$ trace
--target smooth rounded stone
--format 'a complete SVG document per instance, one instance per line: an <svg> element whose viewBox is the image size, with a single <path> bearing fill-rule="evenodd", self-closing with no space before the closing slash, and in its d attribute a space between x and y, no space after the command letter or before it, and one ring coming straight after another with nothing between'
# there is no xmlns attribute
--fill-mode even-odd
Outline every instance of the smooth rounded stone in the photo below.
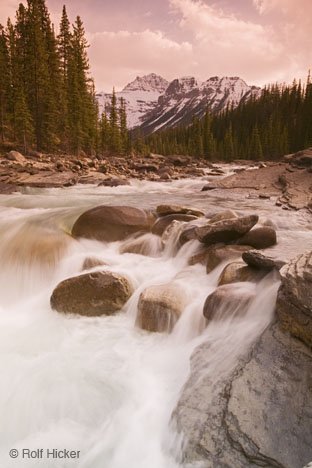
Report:
<svg viewBox="0 0 312 468"><path fill-rule="evenodd" d="M161 217L173 214L183 214L192 215L198 217L204 216L204 212L201 211L194 208L177 205L158 205L156 209L157 214Z"/></svg>
<svg viewBox="0 0 312 468"><path fill-rule="evenodd" d="M236 258L241 258L243 253L251 249L252 247L244 245L240 246L233 245L215 244L217 245L210 246L207 251L206 266L206 270L208 274L220 264L225 261Z"/></svg>
<svg viewBox="0 0 312 468"><path fill-rule="evenodd" d="M264 277L267 271L263 271L249 267L243 262L232 262L227 265L223 270L220 276L218 281L218 285L224 285L232 283L243 282L254 282L258 281Z"/></svg>
<svg viewBox="0 0 312 468"><path fill-rule="evenodd" d="M308 251L292 260L280 270L281 280L281 285L278 292L277 303L277 314L279 323L282 329L302 341L312 349L312 251Z"/></svg>
<svg viewBox="0 0 312 468"><path fill-rule="evenodd" d="M99 259L95 257L86 257L84 261L82 267L82 271L91 269L97 267L106 265L106 263Z"/></svg>
<svg viewBox="0 0 312 468"><path fill-rule="evenodd" d="M25 164L26 160L26 159L22 154L17 151L11 150L8 154L7 152L6 158L9 160L14 161L21 164Z"/></svg>
<svg viewBox="0 0 312 468"><path fill-rule="evenodd" d="M209 223L203 226L196 227L196 235L199 241L204 243L210 245L221 242L230 242L238 239L245 234L257 223L259 219L257 215L251 215L232 219L223 220L212 224ZM251 245L246 242L244 242L244 245Z"/></svg>
<svg viewBox="0 0 312 468"><path fill-rule="evenodd" d="M138 255L150 256L154 257L160 254L162 247L161 241L159 237L155 235L149 233L134 239L130 239L125 241L121 246L119 250L121 254L127 253L140 254Z"/></svg>
<svg viewBox="0 0 312 468"><path fill-rule="evenodd" d="M99 186L113 187L130 185L130 183L129 181L125 179L115 178L109 178L111 179L106 179L99 183L98 186L101 187Z"/></svg>
<svg viewBox="0 0 312 468"><path fill-rule="evenodd" d="M52 294L50 301L52 309L64 313L71 313L86 316L92 316L111 315L120 310L129 299L134 291L128 279L115 273L104 271L100 271L81 275L67 279L58 284Z"/></svg>
<svg viewBox="0 0 312 468"><path fill-rule="evenodd" d="M257 250L250 250L242 253L242 258L246 264L250 266L255 268L262 269L273 270L274 268L279 269L285 264L285 262L275 259L272 257L268 256Z"/></svg>
<svg viewBox="0 0 312 468"><path fill-rule="evenodd" d="M75 223L72 230L72 235L77 238L81 237L109 242L123 240L129 236L141 231L145 232L150 230L155 218L150 213L140 209L127 206L99 206L89 210L82 214Z"/></svg>
<svg viewBox="0 0 312 468"><path fill-rule="evenodd" d="M209 219L209 223L212 224L213 224L220 221L225 220L231 219L238 218L238 216L234 211L230 210L226 210L216 214Z"/></svg>
<svg viewBox="0 0 312 468"><path fill-rule="evenodd" d="M181 315L187 304L187 298L183 289L179 286L175 284L170 283L168 284L151 286L147 288L141 293L138 304L138 313L136 323L139 326L143 329L152 332L170 332Z"/></svg>
<svg viewBox="0 0 312 468"><path fill-rule="evenodd" d="M212 293L207 298L204 305L203 312L204 317L209 321L216 320L223 320L231 318L240 317L245 315L248 307L252 301L256 297L255 286L249 283L238 283L236 284L228 284L220 286Z"/></svg>
<svg viewBox="0 0 312 468"><path fill-rule="evenodd" d="M190 215L184 214L171 214L173 215L169 215L158 218L152 227L152 233L161 236L169 225L175 220L179 221L188 222L192 221L197 219L197 216Z"/></svg>
<svg viewBox="0 0 312 468"><path fill-rule="evenodd" d="M238 244L242 244L249 245L256 249L261 249L270 247L276 244L277 240L276 231L271 227L266 226L253 229L247 233L237 241Z"/></svg>

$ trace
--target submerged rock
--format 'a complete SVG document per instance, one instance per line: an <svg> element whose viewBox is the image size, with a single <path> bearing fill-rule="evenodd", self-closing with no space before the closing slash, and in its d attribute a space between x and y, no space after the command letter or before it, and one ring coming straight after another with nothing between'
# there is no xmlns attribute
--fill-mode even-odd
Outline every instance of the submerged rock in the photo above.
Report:
<svg viewBox="0 0 312 468"><path fill-rule="evenodd" d="M256 249L262 249L270 247L276 244L277 240L276 231L271 227L265 226L250 230L250 231L238 240L238 243L241 244L249 245Z"/></svg>
<svg viewBox="0 0 312 468"><path fill-rule="evenodd" d="M75 223L72 229L72 235L75 237L82 237L110 242L124 239L129 236L140 231L150 231L154 218L150 213L140 209L127 206L100 206L89 210L82 214Z"/></svg>
<svg viewBox="0 0 312 468"><path fill-rule="evenodd" d="M223 285L233 283L251 281L257 281L263 278L267 272L247 266L244 262L232 262L227 265L223 270L220 276L218 281L218 285Z"/></svg>
<svg viewBox="0 0 312 468"><path fill-rule="evenodd" d="M152 234L146 234L135 239L129 239L124 242L121 246L119 250L120 254L127 253L131 253L154 257L159 256L162 249L161 239L157 236Z"/></svg>
<svg viewBox="0 0 312 468"><path fill-rule="evenodd" d="M196 228L196 234L199 241L209 245L216 243L223 242L230 242L238 239L248 232L258 221L258 215L250 215L243 217L237 218L224 220L217 222L213 224L207 224ZM245 242L245 246L249 244Z"/></svg>
<svg viewBox="0 0 312 468"><path fill-rule="evenodd" d="M307 345L312 347L312 250L297 257L288 264L283 267L280 271L281 279L281 286L278 293L277 304L277 314L280 326L284 330L302 341Z"/></svg>
<svg viewBox="0 0 312 468"><path fill-rule="evenodd" d="M175 284L169 284L151 286L147 288L141 293L138 304L138 312L136 324L142 328L142 329L153 332L170 332L183 311L187 303L187 298L182 288Z"/></svg>
<svg viewBox="0 0 312 468"><path fill-rule="evenodd" d="M236 246L237 245L232 245L216 244L208 248L206 262L206 269L207 273L209 273L220 264L225 261L236 258L241 258L242 254L247 251L251 249L251 247L246 245Z"/></svg>
<svg viewBox="0 0 312 468"><path fill-rule="evenodd" d="M203 310L203 314L208 321L217 320L222 320L231 318L244 316L250 304L255 297L255 289L254 285L241 283L234 284L229 284L220 286L212 293L206 299Z"/></svg>
<svg viewBox="0 0 312 468"><path fill-rule="evenodd" d="M63 313L70 313L88 316L112 315L121 309L131 296L133 292L133 288L128 279L118 274L106 271L101 271L81 275L67 279L58 284L52 294L50 301L52 309L56 310Z"/></svg>
<svg viewBox="0 0 312 468"><path fill-rule="evenodd" d="M82 267L82 271L91 269L97 267L107 265L103 261L95 257L87 257L84 261Z"/></svg>

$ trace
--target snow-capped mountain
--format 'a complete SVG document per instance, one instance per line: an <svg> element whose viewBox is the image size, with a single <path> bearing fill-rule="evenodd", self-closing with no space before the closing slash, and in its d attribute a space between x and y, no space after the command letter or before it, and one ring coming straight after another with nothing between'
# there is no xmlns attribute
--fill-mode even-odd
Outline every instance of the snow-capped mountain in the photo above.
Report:
<svg viewBox="0 0 312 468"><path fill-rule="evenodd" d="M258 96L261 91L259 87L247 85L245 81L238 77L211 77L206 81L202 82L193 77L183 77L169 82L160 76L153 73L142 77L138 77L120 92L116 93L117 98L124 98L126 103L128 122L128 126L132 129L138 127L146 134L152 133L157 130L191 123L194 116L202 117L208 108L213 112L217 112L231 105L237 106L242 100L246 100L253 95ZM101 93L97 95L101 110L105 107L109 109L111 94Z"/></svg>
<svg viewBox="0 0 312 468"><path fill-rule="evenodd" d="M261 92L260 88L247 85L240 77L213 77L204 82L199 82L193 77L185 77L172 81L163 95L159 97L157 105L149 113L145 115L143 123L140 127L143 133L148 134L160 129L182 125L187 125L192 122L193 116L202 117L208 108L213 112L218 112L230 105L237 106L242 100L246 100L253 95L258 96Z"/></svg>
<svg viewBox="0 0 312 468"><path fill-rule="evenodd" d="M139 126L143 123L145 115L155 108L157 105L159 97L164 94L169 84L169 82L160 76L153 73L142 77L137 77L134 81L130 83L120 92L116 92L117 99L123 98L126 104L128 125L129 128L133 128ZM97 95L101 111L106 107L109 109L112 95L103 92Z"/></svg>

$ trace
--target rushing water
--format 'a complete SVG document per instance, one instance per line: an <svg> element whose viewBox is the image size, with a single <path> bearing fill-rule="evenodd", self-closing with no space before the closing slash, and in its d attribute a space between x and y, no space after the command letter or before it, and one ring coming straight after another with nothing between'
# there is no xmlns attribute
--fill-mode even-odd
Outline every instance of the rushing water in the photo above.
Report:
<svg viewBox="0 0 312 468"><path fill-rule="evenodd" d="M215 289L221 266L208 276L201 265L188 266L188 258L198 248L195 241L187 244L176 254L173 237L164 252L159 251L159 240L150 234L145 235L154 256L118 253L123 242L107 244L86 240L75 241L67 234L76 218L87 208L101 204L122 204L143 207L152 207L165 202L195 206L211 213L227 208L234 208L240 213L258 212L261 222L273 222L278 231L280 245L299 251L312 238L305 213L289 213L276 208L272 201L262 201L236 197L232 200L201 192L202 180L186 180L169 183L133 182L131 186L112 188L81 186L66 189L30 190L25 193L0 197L1 270L0 275L0 468L16 467L147 468L176 468L180 465L182 437L176 434L170 424L171 413L178 399L180 390L188 375L190 356L195 347L204 341L211 342L211 352L206 371L213 375L232 365L241 351L253 341L271 321L279 279L271 274L256 286L256 297L244 318L212 323L207 327L202 315L203 304L208 294ZM84 259L91 256L102 259L110 270L126 275L136 287L135 293L119 315L111 317L87 318L61 315L50 309L49 299L54 288L61 280L80 273ZM146 286L174 281L183 287L189 299L188 306L170 335L150 334L135 327L138 296ZM80 451L79 460L43 459L21 459L22 450L27 449L67 449ZM16 460L9 457L10 449L18 449L20 455Z"/></svg>

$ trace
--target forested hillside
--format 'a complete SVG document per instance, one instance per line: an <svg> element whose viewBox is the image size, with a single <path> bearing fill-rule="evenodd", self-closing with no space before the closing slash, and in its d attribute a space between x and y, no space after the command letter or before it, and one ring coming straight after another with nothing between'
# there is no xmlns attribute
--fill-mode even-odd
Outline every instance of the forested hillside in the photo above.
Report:
<svg viewBox="0 0 312 468"><path fill-rule="evenodd" d="M211 116L208 109L204 118L200 120L194 117L192 125L185 127L179 127L156 133L144 139L138 137L136 144L138 150L144 152L150 151L163 154L187 154L197 157L203 157L209 159L220 159L228 161L239 158L256 160L265 159L276 159L288 153L312 146L312 83L309 75L305 86L296 81L290 86L273 85L264 88L260 97L243 102L235 109L228 107L224 112Z"/></svg>
<svg viewBox="0 0 312 468"><path fill-rule="evenodd" d="M70 152L78 154L82 151L91 154L99 151L124 152L128 147L128 138L125 109L123 103L119 109L113 92L110 114L99 117L94 82L90 75L89 64L87 53L88 45L82 20L78 15L73 25L71 25L64 5L60 25L56 33L44 0L28 0L26 6L20 4L14 22L9 19L5 27L0 24L0 138L2 145L12 143L21 146L26 153L31 147L48 152L57 151Z"/></svg>

